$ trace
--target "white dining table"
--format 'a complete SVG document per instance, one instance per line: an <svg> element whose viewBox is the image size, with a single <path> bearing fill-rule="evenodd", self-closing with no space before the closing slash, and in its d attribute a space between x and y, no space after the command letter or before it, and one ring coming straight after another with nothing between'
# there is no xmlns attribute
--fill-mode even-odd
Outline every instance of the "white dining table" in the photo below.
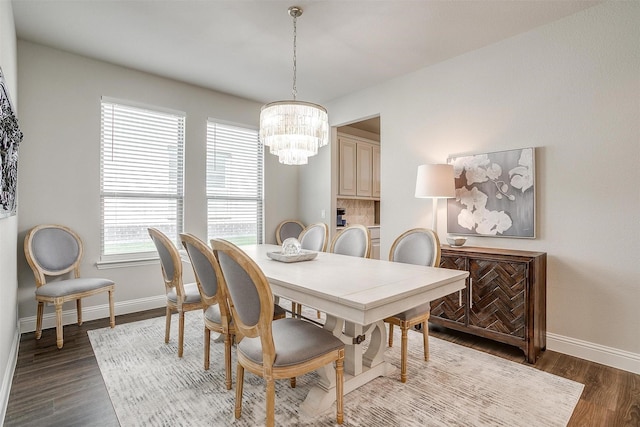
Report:
<svg viewBox="0 0 640 427"><path fill-rule="evenodd" d="M320 252L314 260L299 262L280 262L267 257L267 251L280 252L282 247L276 245L260 244L240 247L260 266L271 286L273 294L318 310L326 314L324 327L345 342L344 389L345 394L380 376L394 374L396 367L384 359L386 344L386 330L383 320L393 315L460 290L464 288L468 272L363 258ZM309 416L314 416L330 408L335 400L335 371L331 364L317 371L320 377L318 383L311 389L301 407L302 412ZM366 339L368 347L362 346Z"/></svg>

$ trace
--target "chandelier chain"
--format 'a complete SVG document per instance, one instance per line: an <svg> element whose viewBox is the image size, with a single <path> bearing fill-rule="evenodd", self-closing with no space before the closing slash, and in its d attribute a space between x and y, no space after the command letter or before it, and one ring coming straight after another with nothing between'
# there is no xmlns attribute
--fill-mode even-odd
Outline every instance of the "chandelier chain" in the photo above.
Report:
<svg viewBox="0 0 640 427"><path fill-rule="evenodd" d="M297 47L297 17L294 13L293 18L293 83L292 90L293 100L296 100L297 92L297 86L296 88L297 80L297 53L296 55Z"/></svg>
<svg viewBox="0 0 640 427"><path fill-rule="evenodd" d="M303 165L308 163L308 158L318 154L318 149L328 144L329 128L327 112L325 108L319 105L308 102L297 101L297 18L302 15L302 9L297 6L291 6L288 10L289 15L293 18L293 84L292 88L293 100L280 101L268 103L262 107L260 115L260 139L269 150L271 154L277 155L280 163L288 165Z"/></svg>

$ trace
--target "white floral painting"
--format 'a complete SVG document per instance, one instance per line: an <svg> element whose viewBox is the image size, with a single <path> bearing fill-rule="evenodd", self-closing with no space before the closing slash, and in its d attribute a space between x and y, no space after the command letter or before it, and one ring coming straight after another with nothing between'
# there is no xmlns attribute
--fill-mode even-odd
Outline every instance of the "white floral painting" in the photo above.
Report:
<svg viewBox="0 0 640 427"><path fill-rule="evenodd" d="M447 232L453 234L460 234L505 237L535 238L535 152L534 148L520 149L482 154L450 157L448 163L454 165L456 197L448 200L447 219Z"/></svg>

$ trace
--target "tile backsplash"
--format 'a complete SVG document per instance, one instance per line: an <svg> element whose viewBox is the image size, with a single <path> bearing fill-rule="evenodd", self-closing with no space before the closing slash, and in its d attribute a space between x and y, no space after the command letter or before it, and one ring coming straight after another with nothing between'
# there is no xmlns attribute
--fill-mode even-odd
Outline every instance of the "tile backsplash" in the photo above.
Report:
<svg viewBox="0 0 640 427"><path fill-rule="evenodd" d="M347 220L347 225L356 224L361 224L366 226L377 225L375 221L375 201L369 200L345 199L338 199L336 204L337 208L341 208L345 209L345 215L342 217Z"/></svg>

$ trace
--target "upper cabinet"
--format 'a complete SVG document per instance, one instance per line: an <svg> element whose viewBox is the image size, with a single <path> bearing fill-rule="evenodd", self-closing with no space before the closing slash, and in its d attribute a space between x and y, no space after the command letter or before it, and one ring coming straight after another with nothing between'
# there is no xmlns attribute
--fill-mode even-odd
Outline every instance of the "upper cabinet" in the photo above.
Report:
<svg viewBox="0 0 640 427"><path fill-rule="evenodd" d="M339 150L339 179L338 196L379 200L380 196L380 146L375 142L358 137L342 134L338 134Z"/></svg>
<svg viewBox="0 0 640 427"><path fill-rule="evenodd" d="M381 187L380 182L380 145L373 145L372 170L372 197L379 199L380 197L380 191Z"/></svg>

